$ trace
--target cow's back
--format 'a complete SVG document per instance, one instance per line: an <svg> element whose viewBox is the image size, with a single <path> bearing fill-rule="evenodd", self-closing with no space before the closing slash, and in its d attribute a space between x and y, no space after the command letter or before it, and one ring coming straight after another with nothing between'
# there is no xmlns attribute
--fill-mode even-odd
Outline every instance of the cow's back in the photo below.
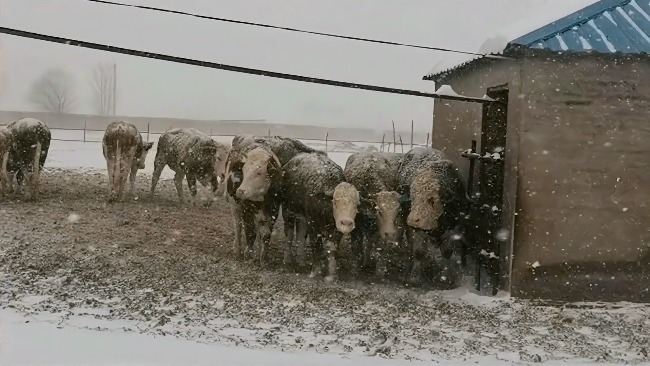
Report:
<svg viewBox="0 0 650 366"><path fill-rule="evenodd" d="M215 156L203 156L202 154L206 147L212 147L215 152L218 150L218 143L209 136L198 130L193 128L172 128L161 135L158 142L158 150L157 154L164 154L165 160L172 170L176 170L181 169L186 170L204 170L213 168Z"/></svg>
<svg viewBox="0 0 650 366"><path fill-rule="evenodd" d="M399 156L392 155L394 153L372 152L360 152L351 155L346 162L346 166L344 170L346 181L354 185L363 197L383 191L389 191L396 190L398 186L397 164L399 161Z"/></svg>
<svg viewBox="0 0 650 366"><path fill-rule="evenodd" d="M116 155L118 144L121 154L125 154L132 149L134 149L137 155L138 146L141 148L142 140L140 133L134 125L125 121L116 121L110 123L107 128L102 141L106 148L108 156L112 157Z"/></svg>
<svg viewBox="0 0 650 366"><path fill-rule="evenodd" d="M397 164L398 170L399 186L401 187L410 186L417 172L421 169L436 163L437 162L445 159L443 153L434 149L426 147L415 147L401 157Z"/></svg>
<svg viewBox="0 0 650 366"><path fill-rule="evenodd" d="M334 162L323 154L311 153L300 153L288 161L283 168L283 201L295 212L308 217L320 217L324 220L333 221L331 197L326 199L323 195L326 191L332 192L338 184L345 180L343 170Z"/></svg>
<svg viewBox="0 0 650 366"><path fill-rule="evenodd" d="M40 165L44 165L45 160L48 152L51 139L51 134L48 128L42 121L32 118L24 118L14 121L7 125L7 128L11 134L13 139L13 145L10 151L9 168L12 171L23 165L31 165L33 161L33 154L36 144L40 142L41 148Z"/></svg>

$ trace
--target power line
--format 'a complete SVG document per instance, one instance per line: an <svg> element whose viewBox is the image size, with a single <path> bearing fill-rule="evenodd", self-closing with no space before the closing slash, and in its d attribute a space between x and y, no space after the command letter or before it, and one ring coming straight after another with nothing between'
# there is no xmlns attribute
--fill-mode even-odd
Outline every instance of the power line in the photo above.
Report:
<svg viewBox="0 0 650 366"><path fill-rule="evenodd" d="M41 34L27 31L4 27L0 27L0 33L21 37L75 46L103 51L172 62L254 75L333 86L357 89L405 95L451 100L481 103L492 102L492 99L477 98L454 95L442 95L411 90L355 83L326 79L284 73L251 68L198 60L156 53L118 47L54 36Z"/></svg>
<svg viewBox="0 0 650 366"><path fill-rule="evenodd" d="M288 27L278 26L268 24L231 19L219 17L214 17L200 14L192 13L176 10L153 7L149 6L128 4L121 3L105 0L82 0L85 1L116 6L128 7L187 16L237 24L254 26L303 33L322 36L351 40L373 43L406 47L440 51L479 56L504 59L508 57L494 55L484 54L438 47L434 47L380 40L351 36L320 32L306 30Z"/></svg>

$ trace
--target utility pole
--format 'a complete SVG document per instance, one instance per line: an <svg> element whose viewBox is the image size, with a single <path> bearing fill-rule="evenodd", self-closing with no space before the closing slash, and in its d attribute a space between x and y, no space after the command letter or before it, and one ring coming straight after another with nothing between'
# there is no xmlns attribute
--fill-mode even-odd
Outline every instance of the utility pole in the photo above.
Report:
<svg viewBox="0 0 650 366"><path fill-rule="evenodd" d="M114 63L113 68L113 101L112 112L113 116L116 116L116 106L117 98L116 100L117 90L117 72L116 63Z"/></svg>

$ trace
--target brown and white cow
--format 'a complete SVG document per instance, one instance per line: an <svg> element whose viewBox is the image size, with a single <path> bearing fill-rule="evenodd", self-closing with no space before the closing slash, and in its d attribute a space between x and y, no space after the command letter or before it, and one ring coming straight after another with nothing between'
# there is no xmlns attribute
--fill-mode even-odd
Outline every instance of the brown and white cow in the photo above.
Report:
<svg viewBox="0 0 650 366"><path fill-rule="evenodd" d="M183 178L187 177L187 184L192 198L196 198L197 190L196 184L197 180L205 187L211 186L211 191L214 196L218 195L218 190L224 186L220 183L225 182L226 162L230 150L228 146L217 142L205 133L193 128L172 128L163 133L159 138L155 161L150 194L153 196L158 181L163 170L166 165L175 172L174 180L180 202L184 202L182 186ZM205 203L210 206L212 200Z"/></svg>
<svg viewBox="0 0 650 366"><path fill-rule="evenodd" d="M106 160L109 180L108 185L108 200L112 201L116 199L120 200L124 198L124 187L128 177L130 181L129 192L133 195L136 175L138 169L144 169L146 157L153 145L153 142L144 142L138 129L131 123L124 121L116 121L110 123L107 127L102 141L103 155Z"/></svg>
<svg viewBox="0 0 650 366"><path fill-rule="evenodd" d="M254 243L255 237L264 237L268 231L266 227L267 223L275 222L274 210L263 212L249 212L256 204L244 204L248 202L256 202L249 199L256 195L268 197L275 201L276 196L270 196L266 187L271 185L266 182L272 180L269 173L268 164L262 164L260 160L269 161L268 153L255 153L249 159L248 154L256 149L260 152L269 150L277 159L280 166L286 164L291 158L300 153L327 154L309 147L295 139L277 136L267 137L256 137L249 135L240 135L234 137L232 141L232 149L228 157L227 172L227 187L226 191L233 215L235 233L233 246L237 257L241 259L250 256ZM304 218L284 207L282 209L286 242L288 249L285 253L285 263L288 266L292 264L295 257L302 266L304 243L299 243L297 253L293 253L294 232L298 229L298 238L305 237ZM257 222L264 223L264 227L252 224L251 216L262 217L266 215L272 215ZM248 251L244 254L241 240L243 230L247 239ZM244 179L248 179L243 189L239 189ZM237 198L238 192L241 199ZM262 230L264 235L259 235Z"/></svg>
<svg viewBox="0 0 650 366"><path fill-rule="evenodd" d="M307 232L311 240L313 261L311 277L322 274L326 263L327 270L326 281L335 280L337 275L337 254L343 231L353 228L359 197L358 193L354 187L344 182L345 177L342 169L337 164L324 154L310 153L300 153L288 161L283 167L282 190L282 206L307 219Z"/></svg>
<svg viewBox="0 0 650 366"><path fill-rule="evenodd" d="M42 121L32 118L24 118L11 122L7 127L13 139L13 144L7 159L7 169L9 177L9 183L12 184L15 175L18 193L22 188L24 179L31 190L30 194L32 199L37 198L40 192L40 175L48 154L51 138L51 134L48 128Z"/></svg>
<svg viewBox="0 0 650 366"><path fill-rule="evenodd" d="M400 196L397 191L398 187L398 164L403 154L383 152L360 152L351 155L347 160L344 172L347 185L353 185L358 191L359 198L356 200L358 208L358 214L353 218L354 224L351 229L337 222L340 231L344 233L351 232L351 243L361 267L370 268L371 257L375 259L376 265L375 273L379 280L383 279L386 268L388 257L399 245L402 241L404 222L401 211Z"/></svg>
<svg viewBox="0 0 650 366"><path fill-rule="evenodd" d="M462 258L465 254L464 243L465 219L468 212L469 204L464 181L458 167L441 152L430 148L417 147L404 154L398 165L399 188L407 215L407 239L411 247L413 259L410 282L417 285L421 283L421 278L424 267L431 267L435 262L434 249L441 252L443 261L447 262L445 267L449 270L454 266L451 255L458 254ZM440 277L449 278L444 275Z"/></svg>
<svg viewBox="0 0 650 366"><path fill-rule="evenodd" d="M7 168L8 161L10 150L13 144L13 137L9 129L5 126L0 126L0 196L4 195L9 192L10 185Z"/></svg>

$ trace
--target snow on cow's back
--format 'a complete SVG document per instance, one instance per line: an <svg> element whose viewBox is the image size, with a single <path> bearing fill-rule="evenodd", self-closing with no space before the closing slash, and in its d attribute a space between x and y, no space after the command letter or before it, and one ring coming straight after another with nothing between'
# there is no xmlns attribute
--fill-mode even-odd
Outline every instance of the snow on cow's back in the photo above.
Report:
<svg viewBox="0 0 650 366"><path fill-rule="evenodd" d="M28 131L36 131L45 138L50 138L51 136L50 132L45 123L35 118L28 117L16 120L8 124L7 127L14 135L14 136L18 135L18 137Z"/></svg>
<svg viewBox="0 0 650 366"><path fill-rule="evenodd" d="M287 162L283 167L285 180L289 180L294 183L301 182L309 191L318 192L324 192L333 190L339 183L345 180L343 169L334 161L324 154L316 153L299 153Z"/></svg>

